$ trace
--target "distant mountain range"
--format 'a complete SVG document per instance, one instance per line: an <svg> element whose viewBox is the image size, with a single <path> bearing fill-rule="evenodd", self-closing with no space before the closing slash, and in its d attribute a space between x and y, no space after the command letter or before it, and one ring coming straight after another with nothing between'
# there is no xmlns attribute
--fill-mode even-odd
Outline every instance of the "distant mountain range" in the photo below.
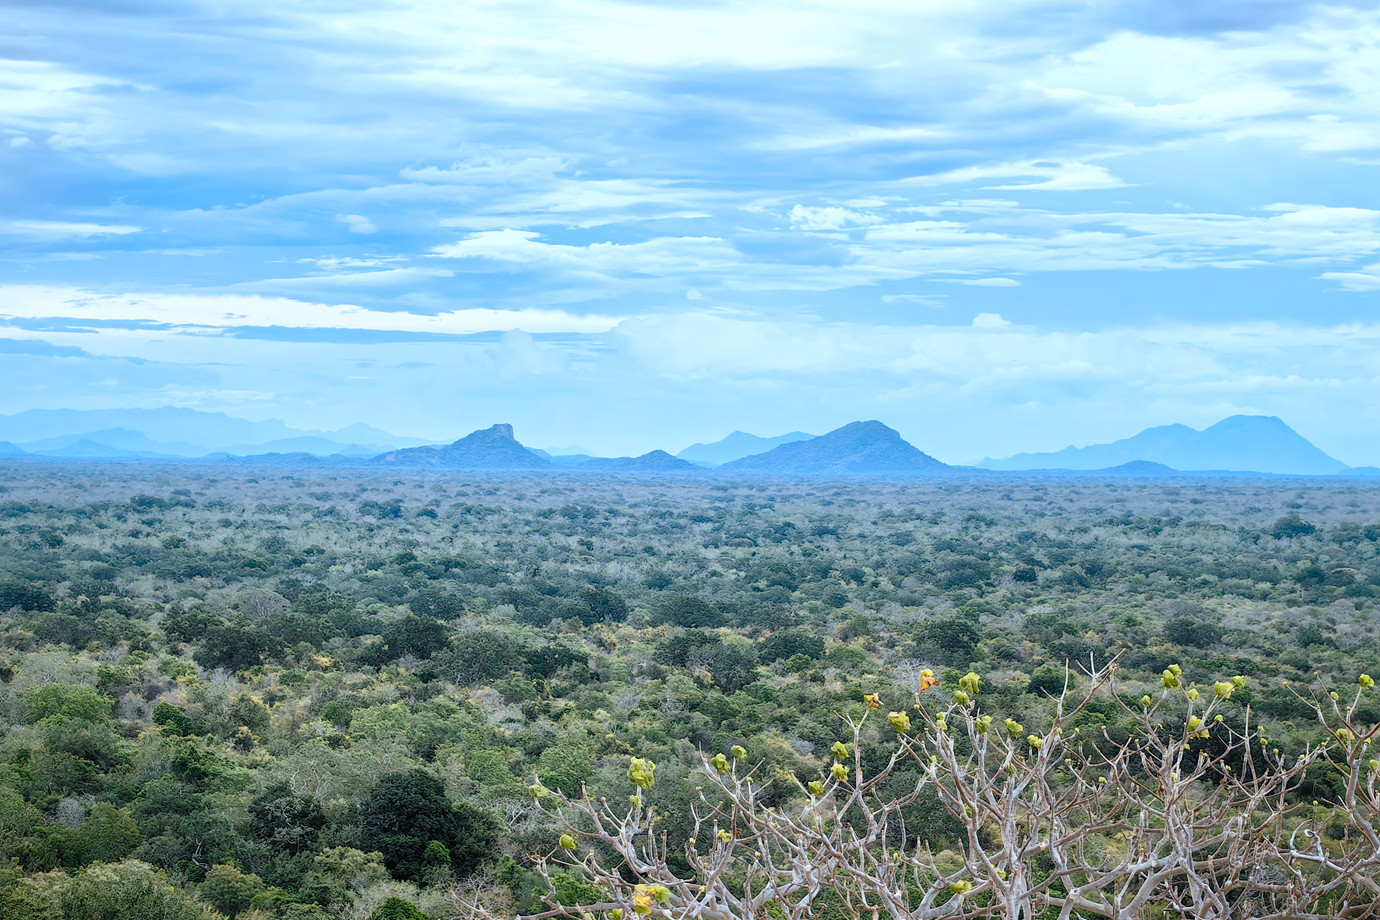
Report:
<svg viewBox="0 0 1380 920"><path fill-rule="evenodd" d="M278 465L357 463L385 467L666 475L709 474L712 466L725 473L766 476L919 476L1006 471L1121 477L1166 477L1187 475L1337 475L1380 478L1377 467L1350 468L1316 447L1276 417L1235 415L1201 431L1182 425L1159 426L1119 441L1047 453L1020 454L1000 460L986 459L975 468L947 466L903 439L899 433L877 420L854 422L817 437L796 431L770 439L736 431L717 442L692 445L675 456L658 449L636 457L603 458L580 454L555 454L521 445L510 424L497 424L441 446L398 437L362 424L330 432L297 431L278 421L251 422L217 413L167 408L99 411L34 410L0 418L0 455L11 460L24 458L150 460L202 459L207 461Z"/></svg>
<svg viewBox="0 0 1380 920"><path fill-rule="evenodd" d="M725 472L763 475L804 476L911 475L941 472L951 469L903 440L898 432L877 421L853 422L822 436L785 442L761 453L735 460L720 467ZM383 465L478 470L532 470L557 468L557 461L571 461L572 457L555 457L526 448L516 439L512 425L497 424L442 447L427 446L388 452L369 462ZM560 463L560 468L581 472L651 474L705 473L705 468L659 449L637 457L589 458ZM774 440L736 433L739 444Z"/></svg>
<svg viewBox="0 0 1380 920"><path fill-rule="evenodd" d="M592 458L575 465L574 469L593 472L677 473L687 473L704 472L703 468L687 460L675 457L662 450L655 450L636 457L604 458Z"/></svg>
<svg viewBox="0 0 1380 920"><path fill-rule="evenodd" d="M424 440L396 436L368 425L356 424L334 431L307 431L294 429L277 420L254 422L218 413L183 408L166 407L154 409L75 410L30 410L0 418L0 440L31 454L58 457L159 458L179 457L188 458L218 454L241 455L300 452L323 456L371 457L390 449L425 444ZM0 446L0 453L13 453Z"/></svg>
<svg viewBox="0 0 1380 920"><path fill-rule="evenodd" d="M909 444L894 429L874 420L854 422L818 437L782 444L764 453L735 460L720 467L724 472L776 475L874 475L891 474L910 475L940 472L951 468Z"/></svg>
<svg viewBox="0 0 1380 920"><path fill-rule="evenodd" d="M439 447L425 446L388 452L376 458L371 462L386 465L417 467L436 467L456 469L503 470L532 470L553 468L553 462L524 447L515 439L512 425L501 423L472 433L448 445Z"/></svg>
<svg viewBox="0 0 1380 920"><path fill-rule="evenodd" d="M1200 431L1184 425L1171 425L1149 428L1131 437L1106 444L1067 448L1053 453L1025 453L999 460L985 459L977 466L993 470L1025 470L1056 469L1088 471L1106 469L1137 461L1155 462L1176 471L1244 471L1297 475L1327 475L1347 471L1349 466L1324 453L1275 416L1234 415Z"/></svg>
<svg viewBox="0 0 1380 920"><path fill-rule="evenodd" d="M557 467L571 467L576 466L588 460L599 459L589 454L579 453L567 454L553 453L547 450L529 447L527 449L538 455L551 461Z"/></svg>
<svg viewBox="0 0 1380 920"><path fill-rule="evenodd" d="M696 443L677 453L677 457L703 466L718 466L745 457L767 452L780 445L811 439L814 435L798 431L770 438L761 437L740 431L734 431L723 439L710 443Z"/></svg>
<svg viewBox="0 0 1380 920"><path fill-rule="evenodd" d="M512 425L500 423L473 433L449 445L441 447L422 447L389 452L371 461L387 465L477 470L532 470L557 468L590 472L667 474L703 471L701 467L657 449L637 457L598 458L581 455L551 455L544 451L530 449L517 442Z"/></svg>
<svg viewBox="0 0 1380 920"><path fill-rule="evenodd" d="M1113 467L1103 469L1097 472L1109 476L1148 477L1159 477L1179 475L1179 472L1163 464L1151 461L1141 460L1135 460Z"/></svg>

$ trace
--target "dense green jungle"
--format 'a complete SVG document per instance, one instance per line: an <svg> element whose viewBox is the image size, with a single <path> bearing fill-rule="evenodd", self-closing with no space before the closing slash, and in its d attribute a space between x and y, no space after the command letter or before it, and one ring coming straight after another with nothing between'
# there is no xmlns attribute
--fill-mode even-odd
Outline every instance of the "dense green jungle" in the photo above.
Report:
<svg viewBox="0 0 1380 920"><path fill-rule="evenodd" d="M531 784L577 796L582 788L627 800L630 757L654 761L665 834L684 837L700 755L750 750L762 775L820 776L865 694L905 703L928 668L950 689L970 670L982 676L987 706L1024 723L1038 724L1072 668L1115 660L1123 684L1138 697L1172 663L1199 684L1243 675L1229 718L1252 714L1286 756L1318 740L1313 694L1380 666L1380 484L1342 479L1106 478L997 474L900 481L598 478L204 464L11 462L0 469L0 916L140 919L128 904L157 904L161 920L449 919L465 886L500 891L514 914L542 909L537 861L556 850L559 832L527 793ZM935 850L961 845L962 826L936 804L913 824ZM1116 736L1120 709L1089 706L1079 723ZM1320 769L1293 794L1324 801L1337 792ZM589 892L578 872L556 873L554 883L573 904ZM800 790L781 782L768 790L787 804ZM1365 700L1358 716L1380 723L1380 708Z"/></svg>

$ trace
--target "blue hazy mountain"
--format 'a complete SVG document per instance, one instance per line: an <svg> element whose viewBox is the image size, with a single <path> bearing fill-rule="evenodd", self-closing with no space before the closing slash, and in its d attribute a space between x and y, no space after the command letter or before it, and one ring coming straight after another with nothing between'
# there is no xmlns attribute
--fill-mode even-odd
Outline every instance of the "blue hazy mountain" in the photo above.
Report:
<svg viewBox="0 0 1380 920"><path fill-rule="evenodd" d="M1081 448L1071 447L1052 453L1024 453L1000 460L986 459L977 465L992 470L1022 470L1045 469L1100 470L1135 461L1152 461L1180 471L1243 471L1303 475L1322 475L1343 472L1349 468L1310 443L1277 417L1236 415L1200 431L1180 424L1149 428L1130 438Z"/></svg>
<svg viewBox="0 0 1380 920"><path fill-rule="evenodd" d="M124 449L90 439L82 438L58 448L29 452L35 456L58 458L89 459L185 459L168 454L162 454L151 451Z"/></svg>
<svg viewBox="0 0 1380 920"><path fill-rule="evenodd" d="M1140 460L1135 460L1116 466L1096 471L1102 474L1110 476L1141 477L1157 477L1181 475L1179 471L1163 464L1152 461Z"/></svg>
<svg viewBox="0 0 1380 920"><path fill-rule="evenodd" d="M255 447L252 453L302 453L320 457L340 455L355 458L367 458L376 456L384 445L373 443L364 444L356 443L343 444L336 440L318 436L304 435L298 437L274 440Z"/></svg>
<svg viewBox="0 0 1380 920"><path fill-rule="evenodd" d="M34 451L64 451L82 439L126 451L194 457L212 453L253 454L275 451L304 451L325 455L340 453L370 457L391 448L416 446L427 443L420 439L399 437L365 424L353 424L337 431L309 431L295 429L278 420L254 422L220 413L165 406L157 409L59 410L38 409L0 417L0 438Z"/></svg>
<svg viewBox="0 0 1380 920"><path fill-rule="evenodd" d="M907 442L894 430L877 420L854 422L815 438L783 444L763 453L739 459L723 465L721 469L726 472L777 475L911 475L942 472L950 468Z"/></svg>
<svg viewBox="0 0 1380 920"><path fill-rule="evenodd" d="M359 463L361 458L336 456L324 457L305 452L271 452L262 454L244 455L226 455L215 458L229 464L251 466L287 467L335 465L345 463Z"/></svg>
<svg viewBox="0 0 1380 920"><path fill-rule="evenodd" d="M71 451L87 451L84 456L96 456L89 452L94 444L117 452L109 456L133 454L155 456L196 456L207 452L203 446L184 441L164 442L152 440L143 433L120 427L67 434L26 442L21 445L27 452L51 456L76 456ZM87 445L77 449L84 441Z"/></svg>
<svg viewBox="0 0 1380 920"><path fill-rule="evenodd" d="M797 431L775 437L766 438L739 431L735 431L723 439L710 443L696 443L679 452L676 457L701 465L716 466L745 457L763 453L783 444L812 439L814 435Z"/></svg>
<svg viewBox="0 0 1380 920"><path fill-rule="evenodd" d="M590 454L584 453L554 453L548 450L528 447L528 450L552 462L557 467L574 467L590 460L599 459Z"/></svg>
<svg viewBox="0 0 1380 920"><path fill-rule="evenodd" d="M501 423L472 433L448 445L418 447L387 452L375 458L374 462L388 465L461 469L514 470L548 469L554 466L552 461L526 448L515 439L513 426Z"/></svg>
<svg viewBox="0 0 1380 920"><path fill-rule="evenodd" d="M21 447L8 441L0 441L0 456L9 455L18 456L26 453Z"/></svg>
<svg viewBox="0 0 1380 920"><path fill-rule="evenodd" d="M602 458L591 458L580 463L573 468L583 471L598 472L647 473L682 473L704 472L703 468L686 460L671 455L663 450L655 450L636 457Z"/></svg>

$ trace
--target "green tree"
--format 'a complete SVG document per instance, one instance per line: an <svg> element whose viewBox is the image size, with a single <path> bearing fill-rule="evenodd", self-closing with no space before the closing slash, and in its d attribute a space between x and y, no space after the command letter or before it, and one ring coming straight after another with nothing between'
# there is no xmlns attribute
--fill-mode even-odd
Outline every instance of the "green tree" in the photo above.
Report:
<svg viewBox="0 0 1380 920"><path fill-rule="evenodd" d="M1222 629L1214 623L1209 622L1198 616L1183 616L1170 619L1164 624L1163 633L1167 640L1176 644L1190 648L1205 648L1216 644L1222 638Z"/></svg>
<svg viewBox="0 0 1380 920"><path fill-rule="evenodd" d="M125 858L136 850L142 842L143 837L136 820L130 811L101 801L90 808L84 821L76 830L73 836L72 854L78 864L97 862L113 863Z"/></svg>
<svg viewBox="0 0 1380 920"><path fill-rule="evenodd" d="M255 898L264 893L265 885L257 875L247 874L234 866L222 864L212 867L199 887L203 898L224 914L234 917L251 906Z"/></svg>
<svg viewBox="0 0 1380 920"><path fill-rule="evenodd" d="M8 580L0 583L0 612L8 611L14 608L18 608L29 611L50 611L54 609L55 603L52 593L41 586L26 581Z"/></svg>
<svg viewBox="0 0 1380 920"><path fill-rule="evenodd" d="M981 629L974 618L960 615L944 615L922 623L915 633L914 657L941 664L963 666L970 662L982 635Z"/></svg>
<svg viewBox="0 0 1380 920"><path fill-rule="evenodd" d="M1033 672L1025 689L1025 693L1058 697L1064 692L1066 673L1065 669L1046 665L1038 668ZM1077 684L1077 678L1073 675L1068 673L1069 686L1074 688Z"/></svg>
<svg viewBox="0 0 1380 920"><path fill-rule="evenodd" d="M197 662L207 668L223 668L230 671L241 671L260 664L267 655L280 648L281 644L264 630L252 624L247 617L240 615L228 623L219 623L208 628L198 643L194 656Z"/></svg>
<svg viewBox="0 0 1380 920"><path fill-rule="evenodd" d="M368 920L428 920L427 915L412 903L398 897L390 897L377 907L370 916Z"/></svg>
<svg viewBox="0 0 1380 920"><path fill-rule="evenodd" d="M0 861L19 849L22 842L44 819L42 813L25 801L20 792L5 786L0 786Z"/></svg>
<svg viewBox="0 0 1380 920"><path fill-rule="evenodd" d="M445 650L436 653L419 672L432 677L453 681L463 686L494 679L523 666L524 658L522 645L509 634L493 629L475 629L459 633Z"/></svg>
<svg viewBox="0 0 1380 920"><path fill-rule="evenodd" d="M770 663L782 659L788 659L796 655L802 655L815 660L823 657L825 652L823 637L804 630L795 629L775 632L758 641L757 646L758 655L762 661Z"/></svg>
<svg viewBox="0 0 1380 920"><path fill-rule="evenodd" d="M594 619L585 622L587 626L599 620L616 623L625 621L629 612L626 600L619 594L605 587L591 587L581 592L580 599L593 615Z"/></svg>
<svg viewBox="0 0 1380 920"><path fill-rule="evenodd" d="M553 745L542 752L538 762L537 774L542 783L570 795L577 795L583 783L593 777L594 769L589 747L572 739L565 743Z"/></svg>
<svg viewBox="0 0 1380 920"><path fill-rule="evenodd" d="M26 690L20 704L25 724L35 724L46 720L56 722L78 720L96 723L108 723L114 700L91 687L49 683Z"/></svg>
<svg viewBox="0 0 1380 920"><path fill-rule="evenodd" d="M126 860L118 863L97 863L70 877L62 872L51 872L25 878L7 892L0 893L0 915L7 920L220 920L218 914L169 882L163 872L142 861Z"/></svg>
<svg viewBox="0 0 1380 920"><path fill-rule="evenodd" d="M1276 539L1312 535L1318 530L1315 524L1304 521L1298 513L1291 513L1280 518L1269 528L1268 533Z"/></svg>
<svg viewBox="0 0 1380 920"><path fill-rule="evenodd" d="M452 631L448 626L434 619L410 615L396 620L386 626L383 635L386 651L386 660L395 660L406 655L421 659L427 659L445 647Z"/></svg>
<svg viewBox="0 0 1380 920"><path fill-rule="evenodd" d="M364 848L382 853L386 865L395 876L404 879L413 879L425 870L427 846L437 840L449 850L453 871L462 875L470 872L493 853L497 835L497 822L488 813L463 803L452 804L446 796L441 781L425 770L414 769L405 773L391 773L379 780L361 807L361 837Z"/></svg>
<svg viewBox="0 0 1380 920"><path fill-rule="evenodd" d="M207 726L202 722L189 716L182 708L170 703L161 701L155 705L152 718L155 725L159 726L165 733L182 736L205 735L208 730Z"/></svg>
<svg viewBox="0 0 1380 920"><path fill-rule="evenodd" d="M716 628L724 625L725 619L722 611L700 598L686 595L676 595L663 602L656 612L655 620L659 623L675 625L690 628Z"/></svg>
<svg viewBox="0 0 1380 920"><path fill-rule="evenodd" d="M325 813L312 797L295 794L286 784L278 783L270 786L252 800L249 806L251 836L277 851L295 854L312 849L326 822Z"/></svg>

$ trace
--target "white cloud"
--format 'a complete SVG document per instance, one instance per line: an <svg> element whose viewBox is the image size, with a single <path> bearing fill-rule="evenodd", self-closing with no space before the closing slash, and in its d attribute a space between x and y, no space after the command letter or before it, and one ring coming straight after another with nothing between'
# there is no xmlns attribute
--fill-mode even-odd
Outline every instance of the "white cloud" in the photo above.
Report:
<svg viewBox="0 0 1380 920"><path fill-rule="evenodd" d="M738 267L741 257L723 240L711 237L654 238L644 242L625 244L602 242L581 246L541 242L542 235L536 232L506 229L474 233L456 243L433 247L433 254L443 258L484 260L513 265L538 266L605 276L640 274L657 276L705 272L726 273Z"/></svg>
<svg viewBox="0 0 1380 920"><path fill-rule="evenodd" d="M449 168L429 167L405 168L399 172L401 176L410 181L432 184L449 184L469 186L480 186L498 184L521 186L548 179L558 173L568 172L574 168L574 163L568 159L552 156L529 156L509 157L486 155L455 162Z"/></svg>
<svg viewBox="0 0 1380 920"><path fill-rule="evenodd" d="M921 127L889 128L867 125L835 124L821 126L811 133L799 133L792 131L756 142L754 146L763 150L784 151L806 151L831 148L842 148L863 145L913 143L931 143L953 136L948 131Z"/></svg>
<svg viewBox="0 0 1380 920"><path fill-rule="evenodd" d="M882 302L887 304L898 303L913 303L928 306L938 307L946 305L946 295L910 294L890 294L881 296Z"/></svg>
<svg viewBox="0 0 1380 920"><path fill-rule="evenodd" d="M951 184L973 184L995 179L1018 177L1030 177L1041 180L1027 183L988 185L983 187L998 190L1078 191L1107 189L1123 187L1127 184L1111 174L1106 167L1078 162L1059 163L1035 161L971 166L929 175L916 176L907 181L912 184L925 186Z"/></svg>
<svg viewBox="0 0 1380 920"><path fill-rule="evenodd" d="M381 256L368 255L359 257L353 256L327 256L304 258L296 261L303 264L313 264L324 271L338 271L342 269L359 268L378 268L403 261L403 257L395 256Z"/></svg>
<svg viewBox="0 0 1380 920"><path fill-rule="evenodd" d="M433 256L560 274L598 284L613 279L646 285L648 290L662 290L669 279L681 279L680 289L703 289L712 282L736 291L833 290L918 277L978 287L1018 287L1021 283L1007 273L1138 269L1231 268L1310 261L1341 270L1360 255L1380 252L1380 210L1287 203L1269 205L1247 214L1224 213L1107 211L1062 212L997 200L857 210L835 206L793 206L784 214L796 231L822 235L834 248L831 255L803 246L780 245L760 251L751 246L752 234L745 234L746 246L709 236L658 237L632 242L557 243L537 231L508 228L475 232L456 242L433 247ZM845 237L839 230L856 226L862 232ZM916 212L926 219L903 220Z"/></svg>
<svg viewBox="0 0 1380 920"><path fill-rule="evenodd" d="M375 310L347 304L328 304L259 296L186 294L100 295L74 288L48 288L12 285L0 287L0 319L39 319L57 317L85 320L140 322L182 328L282 327L304 329L345 329L365 331L426 333L454 335L493 331L596 333L612 329L621 317L591 314L579 315L556 310L531 309L509 310L470 308L430 314Z"/></svg>
<svg viewBox="0 0 1380 920"><path fill-rule="evenodd" d="M1380 262L1365 267L1356 272L1325 272L1316 277L1323 280L1335 281L1345 290L1357 292L1367 292L1380 290Z"/></svg>
<svg viewBox="0 0 1380 920"><path fill-rule="evenodd" d="M38 120L54 114L71 115L73 106L89 104L89 100L78 103L85 93L95 89L129 85L124 80L79 72L49 60L25 60L0 58L0 111L4 112L7 119L26 121ZM59 103L55 113L53 103Z"/></svg>
<svg viewBox="0 0 1380 920"><path fill-rule="evenodd" d="M789 217L791 225L794 229L811 230L840 230L849 224L860 225L875 222L877 218L872 214L835 206L809 207L796 204L791 210Z"/></svg>
<svg viewBox="0 0 1380 920"><path fill-rule="evenodd" d="M368 271L344 272L236 283L230 287L235 289L270 290L293 288L337 287L388 287L400 285L410 285L431 279L452 277L454 273L447 270L409 267Z"/></svg>
<svg viewBox="0 0 1380 920"><path fill-rule="evenodd" d="M343 214L336 217L337 222L343 224L351 233L364 234L373 234L377 232L378 228L373 222L364 216L353 214Z"/></svg>
<svg viewBox="0 0 1380 920"><path fill-rule="evenodd" d="M1192 388L1209 384L1246 393L1269 382L1294 377L1302 381L1362 380L1367 393L1380 387L1380 324L1315 325L1271 323L1180 323L1144 328L1114 328L1093 332L1052 331L1012 324L997 313L978 314L969 325L878 325L735 316L701 312L628 318L613 333L650 373L698 379L775 379L782 374L816 379L825 388L860 373L906 381L939 380L968 392L1005 392L1004 398L1031 397L1022 387L1092 379L1123 393L1150 386L1181 394L1192 406Z"/></svg>
<svg viewBox="0 0 1380 920"><path fill-rule="evenodd" d="M1126 183L1114 176L1104 167L1080 163L1071 163L1060 166L1047 178L1038 182L988 186L993 189L1006 190L1078 191L1112 189L1125 187ZM1042 176L1045 173L1028 173Z"/></svg>
<svg viewBox="0 0 1380 920"><path fill-rule="evenodd" d="M1002 277L988 277L986 278L933 278L927 279L934 282L952 283L970 286L1007 288L1020 286L1020 282L1014 279Z"/></svg>
<svg viewBox="0 0 1380 920"><path fill-rule="evenodd" d="M1311 260L1348 264L1357 257L1380 252L1380 210L1278 203L1248 214L1168 212L1063 212L992 204L969 215L970 205L959 201L951 212L946 205L923 210L947 218L877 224L868 228L866 244L851 244L860 264L921 273L947 271L1025 272L1114 269L1175 269L1210 265L1231 266Z"/></svg>
<svg viewBox="0 0 1380 920"><path fill-rule="evenodd" d="M136 226L82 222L39 220L15 220L13 221L0 221L0 232L8 235L29 237L43 240L73 238L86 238L104 236L121 236L142 232L143 228Z"/></svg>

